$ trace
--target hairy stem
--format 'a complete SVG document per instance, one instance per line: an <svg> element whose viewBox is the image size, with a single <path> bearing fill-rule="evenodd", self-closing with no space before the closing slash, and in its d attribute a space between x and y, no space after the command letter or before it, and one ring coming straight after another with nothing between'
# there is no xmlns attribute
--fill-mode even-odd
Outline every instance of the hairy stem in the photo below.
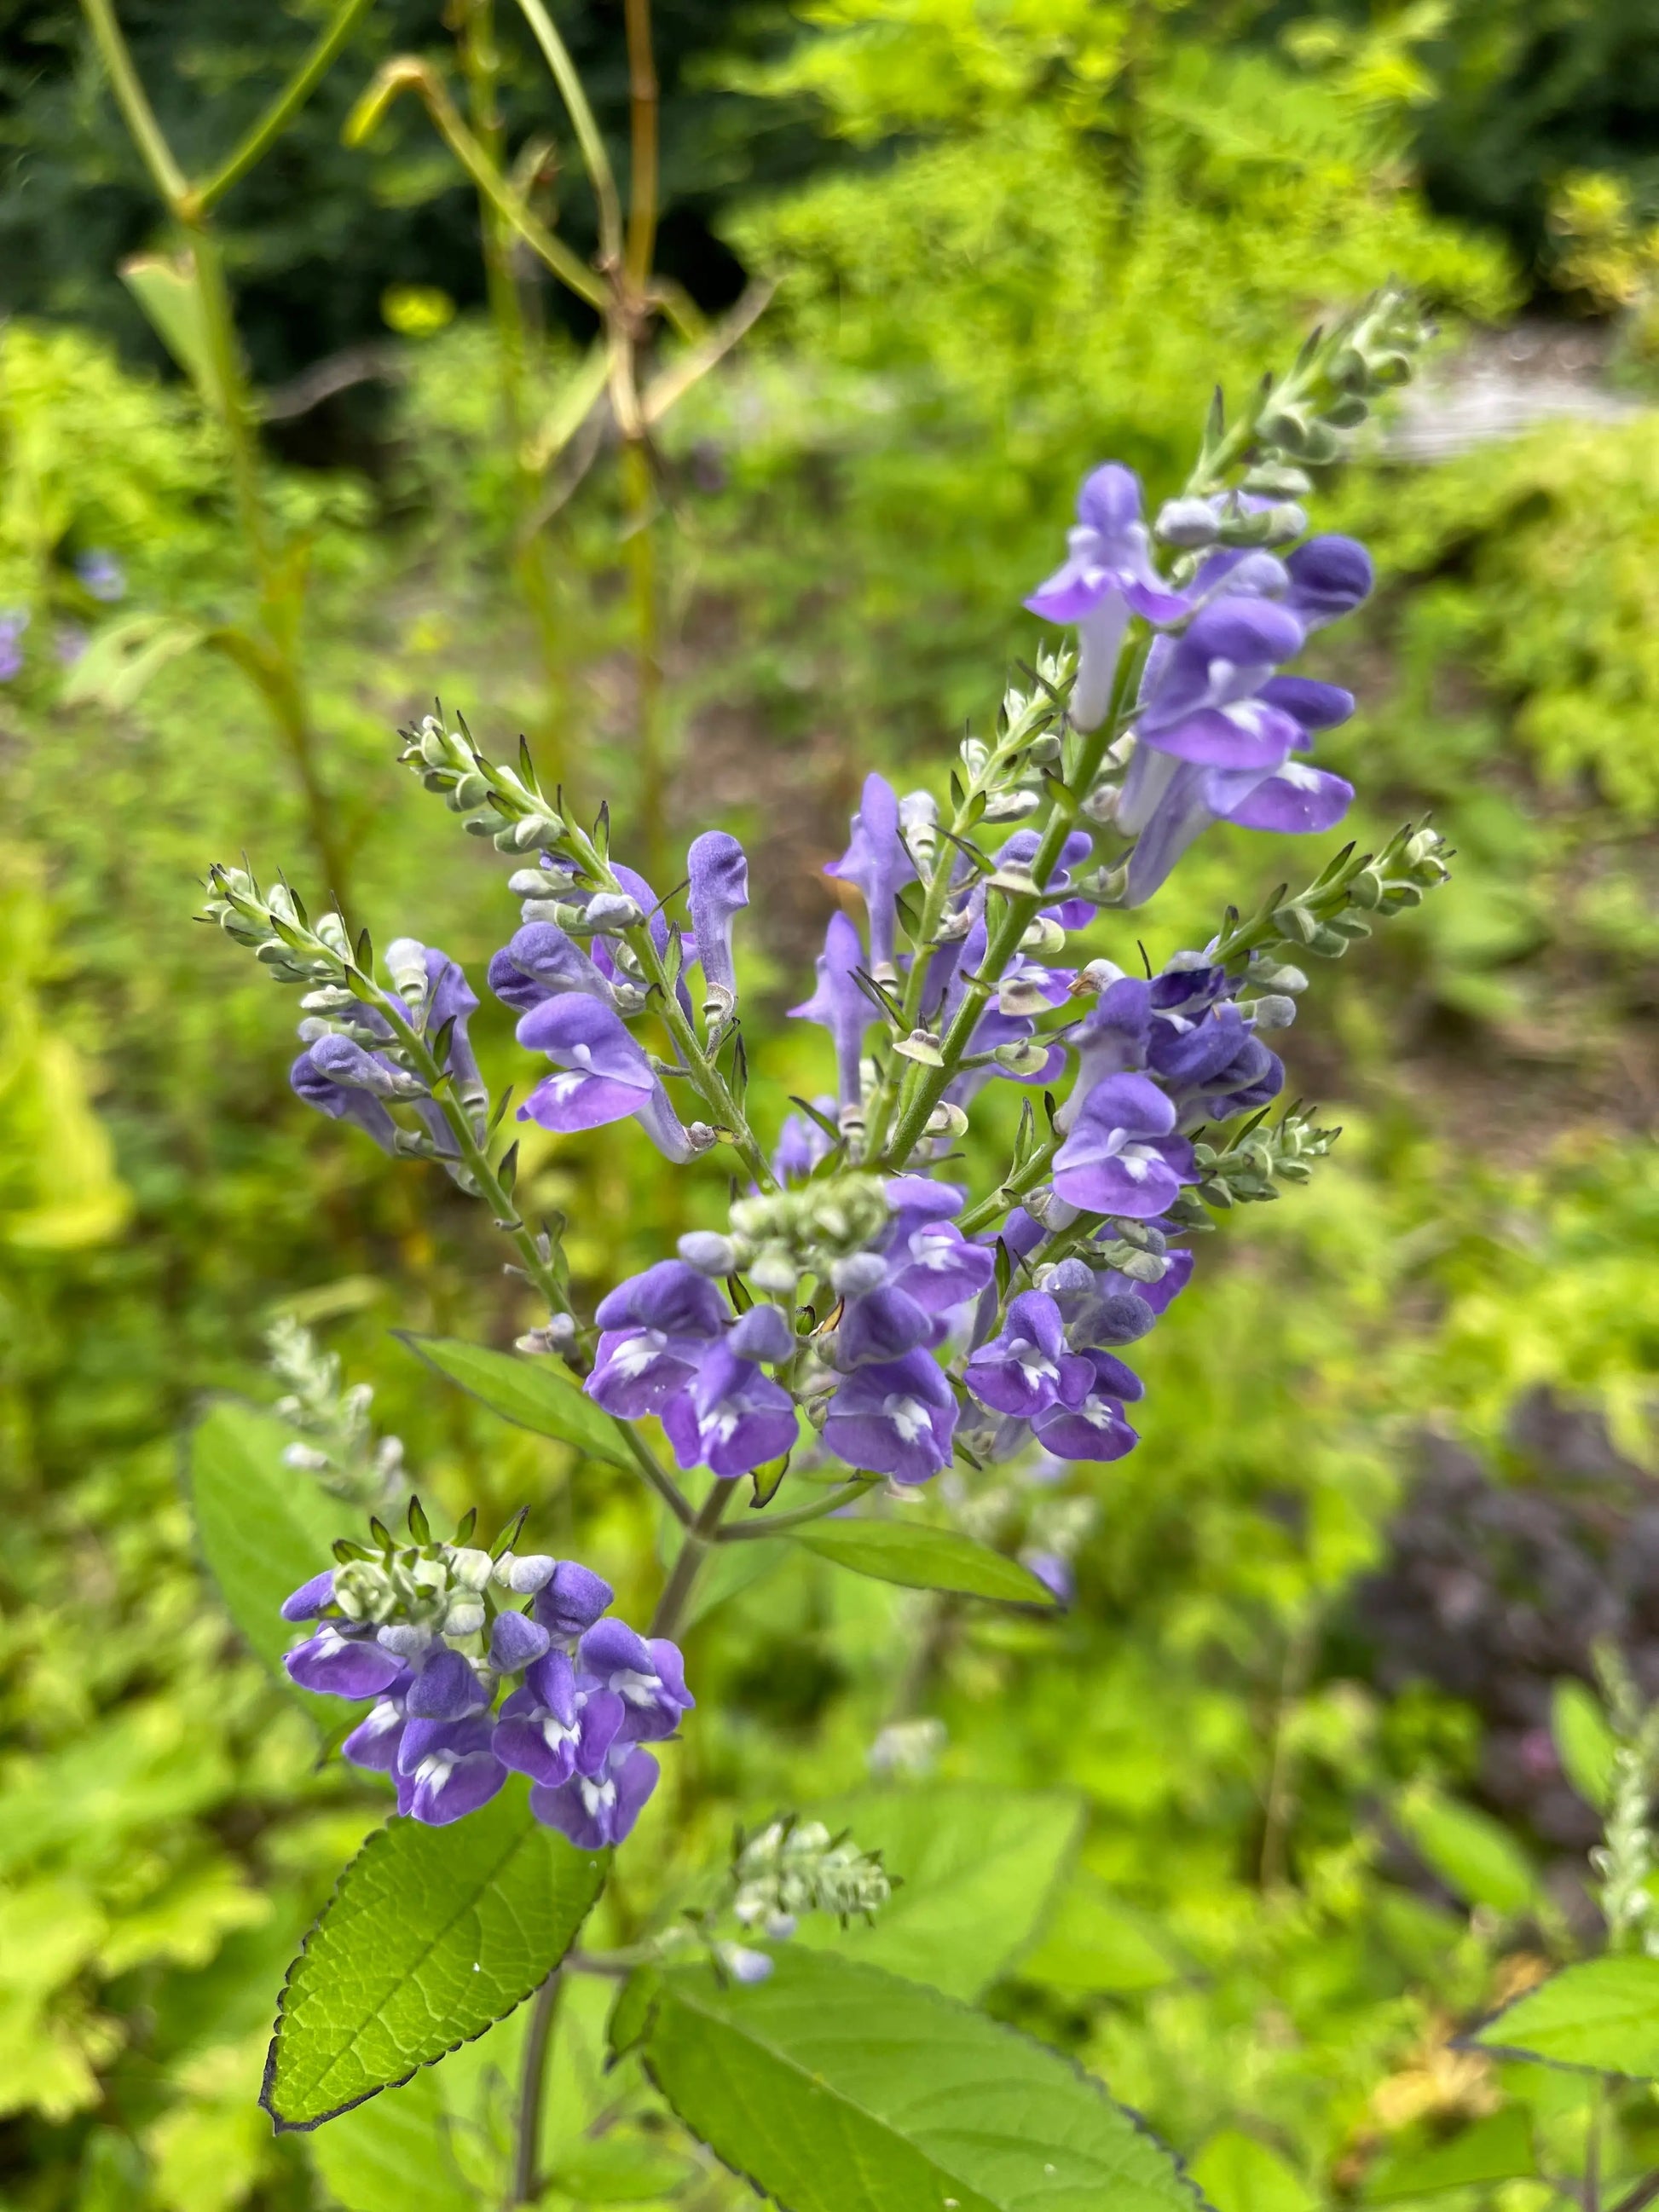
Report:
<svg viewBox="0 0 1659 2212"><path fill-rule="evenodd" d="M541 2131L546 2068L550 2052L562 1984L562 1971L556 1967L538 1989L532 2003L524 2049L514 2147L513 2180L507 2204L512 2207L533 2204L538 2198Z"/></svg>
<svg viewBox="0 0 1659 2212"><path fill-rule="evenodd" d="M720 1522L734 1498L738 1486L735 1481L716 1479L706 1500L688 1528L654 1612L648 1632L654 1637L672 1637L678 1626L704 1560L716 1540Z"/></svg>

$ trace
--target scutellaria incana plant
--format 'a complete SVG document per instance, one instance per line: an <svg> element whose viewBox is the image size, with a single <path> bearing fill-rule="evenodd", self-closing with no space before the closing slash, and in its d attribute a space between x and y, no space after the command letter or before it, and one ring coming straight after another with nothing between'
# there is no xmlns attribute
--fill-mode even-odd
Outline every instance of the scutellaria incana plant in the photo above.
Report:
<svg viewBox="0 0 1659 2212"><path fill-rule="evenodd" d="M409 1869L437 1851L453 1888L477 1824L478 1867L565 1838L593 1874L539 1954L492 1973L491 2008L442 2014L360 2075L307 2067L342 1929L326 1916L290 1979L265 2094L278 2124L309 2125L446 2049L552 1978L604 1874L600 1854L628 1838L659 1777L654 1750L696 1719L677 1635L701 1568L717 1545L788 1532L868 1572L902 1539L910 1582L1048 1604L1070 1586L1064 1550L1033 1548L1024 1566L886 1508L951 1469L1018 1462L1052 1473L1131 1453L1142 1389L1131 1353L1181 1293L1214 1215L1305 1180L1334 1136L1297 1108L1273 1115L1285 1076L1271 1040L1295 1018L1307 955L1333 957L1444 878L1438 834L1408 824L1374 854L1345 847L1303 889L1227 915L1212 940L1143 973L1132 919L1212 823L1316 835L1341 822L1353 789L1314 759L1318 735L1352 713L1352 696L1298 667L1308 639L1364 600L1373 572L1359 544L1310 532L1302 501L1381 390L1405 377L1419 331L1406 301L1390 291L1316 336L1229 427L1218 398L1189 482L1148 520L1136 477L1108 461L1083 483L1063 559L1025 602L1056 633L944 774L902 793L875 772L864 781L812 988L791 1014L826 1031L833 1086L767 1130L749 1115L741 951L750 891L744 848L719 828L693 840L678 890L652 884L612 854L609 814L586 828L539 781L528 748L503 765L439 714L405 732L402 759L463 823L506 856L520 915L486 977L538 1073L515 1115L560 1137L628 1121L672 1163L716 1156L732 1175L730 1212L578 1312L560 1236L516 1209L508 1095L491 1097L468 1041L477 992L444 951L404 937L377 961L368 935L236 868L212 870L209 913L303 998L295 1091L392 1153L434 1164L489 1206L539 1307L517 1347L560 1435L640 1474L679 1527L678 1549L647 1634L611 1616L611 1589L583 1563L520 1548L519 1523L482 1549L469 1522L441 1543L414 1505L405 1540L376 1521L288 1599L295 1682L363 1707L340 1749L397 1790L381 1862ZM726 1902L634 1948L617 2027L693 2132L785 2203L877 2204L854 2173L751 2141L696 2074L676 2036L743 2032L767 2003L838 2018L925 2005L788 1947L799 1908L874 1911L887 1883L854 1842L785 1822L740 1851ZM1013 2130L1042 2168L1152 2158L1166 2195L1181 2187L1143 2136L1054 2062L1090 2117L1062 2154L1035 2089ZM1001 1085L1024 1094L1013 1146L988 1188L967 1188L959 1167L977 1101ZM1008 2079L1048 2059L985 2022ZM1009 2201L994 2191L934 2143L929 2172ZM971 2100L975 2063L933 2089ZM867 2082L860 2110L903 2133Z"/></svg>

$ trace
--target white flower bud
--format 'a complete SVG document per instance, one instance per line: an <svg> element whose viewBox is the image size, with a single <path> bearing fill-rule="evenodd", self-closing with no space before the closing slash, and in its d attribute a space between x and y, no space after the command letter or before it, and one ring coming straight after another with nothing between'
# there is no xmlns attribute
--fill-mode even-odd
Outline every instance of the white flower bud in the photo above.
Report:
<svg viewBox="0 0 1659 2212"><path fill-rule="evenodd" d="M842 1297L863 1295L876 1289L886 1278L886 1262L873 1253L855 1253L834 1262L830 1268L830 1279L833 1287Z"/></svg>
<svg viewBox="0 0 1659 2212"><path fill-rule="evenodd" d="M448 1637L466 1637L478 1632L484 1625L486 1609L481 1599L468 1593L460 1595L451 1601L444 1617L444 1634Z"/></svg>
<svg viewBox="0 0 1659 2212"><path fill-rule="evenodd" d="M483 1590L490 1580L495 1564L488 1552L479 1548L445 1547L443 1554L448 1565L451 1577L464 1589L475 1593Z"/></svg>
<svg viewBox="0 0 1659 2212"><path fill-rule="evenodd" d="M519 1595L532 1595L544 1588L552 1578L558 1563L552 1556L541 1554L518 1555L508 1551L494 1564L494 1578L501 1586Z"/></svg>
<svg viewBox="0 0 1659 2212"><path fill-rule="evenodd" d="M724 1278L736 1270L737 1251L730 1237L711 1231L690 1231L678 1238L677 1248L680 1258L699 1273L713 1279Z"/></svg>

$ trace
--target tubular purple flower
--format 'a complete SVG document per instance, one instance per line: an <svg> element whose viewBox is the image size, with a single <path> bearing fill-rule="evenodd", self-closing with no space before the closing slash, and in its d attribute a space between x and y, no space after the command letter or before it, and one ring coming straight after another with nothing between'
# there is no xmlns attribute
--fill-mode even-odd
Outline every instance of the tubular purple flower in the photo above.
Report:
<svg viewBox="0 0 1659 2212"><path fill-rule="evenodd" d="M611 1585L592 1571L575 1561L560 1561L537 1592L532 1604L532 1618L554 1638L566 1644L574 1641L605 1612L615 1596Z"/></svg>
<svg viewBox="0 0 1659 2212"><path fill-rule="evenodd" d="M405 1710L411 1719L455 1722L486 1707L489 1697L472 1667L459 1652L441 1644L431 1650L414 1675L404 1698Z"/></svg>
<svg viewBox="0 0 1659 2212"><path fill-rule="evenodd" d="M489 1651L489 1666L497 1674L518 1674L548 1653L551 1639L548 1629L522 1612L506 1611L497 1616L492 1626Z"/></svg>
<svg viewBox="0 0 1659 2212"><path fill-rule="evenodd" d="M893 1362L857 1367L841 1382L829 1404L823 1435L825 1449L852 1468L885 1474L903 1484L921 1483L949 1464L957 1417L956 1398L942 1370L927 1351L916 1350Z"/></svg>
<svg viewBox="0 0 1659 2212"><path fill-rule="evenodd" d="M589 1129L633 1115L660 1150L672 1160L683 1163L703 1147L696 1127L689 1132L680 1122L645 1053L615 1012L597 1000L574 994L551 998L521 1018L515 1031L520 1044L548 1054L562 1071L536 1085L516 1116L563 1134Z"/></svg>
<svg viewBox="0 0 1659 2212"><path fill-rule="evenodd" d="M794 1402L787 1392L750 1360L736 1356L729 1340L711 1347L686 1389L670 1399L662 1409L661 1419L682 1469L705 1462L718 1479L732 1480L784 1455L796 1442L797 1418Z"/></svg>
<svg viewBox="0 0 1659 2212"><path fill-rule="evenodd" d="M404 1729L405 1716L401 1699L394 1694L380 1698L369 1712L344 1739L341 1746L342 1757L364 1771L388 1773L395 1772Z"/></svg>
<svg viewBox="0 0 1659 2212"><path fill-rule="evenodd" d="M543 921L526 924L491 959L488 972L489 986L496 996L520 1012L528 1012L553 996L572 994L583 994L614 1007L616 1001L612 984L586 952L555 924Z"/></svg>
<svg viewBox="0 0 1659 2212"><path fill-rule="evenodd" d="M289 1073L291 1088L304 1103L337 1120L348 1121L361 1129L387 1153L394 1152L398 1132L396 1124L382 1103L366 1091L340 1085L330 1078L314 1059L314 1048L309 1048L294 1061Z"/></svg>
<svg viewBox="0 0 1659 2212"><path fill-rule="evenodd" d="M1078 523L1068 533L1068 558L1024 603L1030 611L1051 622L1075 625L1079 634L1079 666L1071 703L1071 719L1079 730L1093 730L1103 719L1110 702L1112 684L1131 612L1157 624L1178 621L1190 611L1191 600L1168 589L1152 564L1150 536L1141 518L1141 488L1132 471L1109 462L1086 477L1078 495Z"/></svg>
<svg viewBox="0 0 1659 2212"><path fill-rule="evenodd" d="M1163 1214L1182 1185L1196 1181L1190 1145L1173 1133L1176 1113L1168 1097L1145 1075L1127 1073L1106 1077L1090 1091L1054 1160L1054 1188L1061 1200L1085 1210L1142 1219Z"/></svg>
<svg viewBox="0 0 1659 2212"><path fill-rule="evenodd" d="M283 1667L293 1680L311 1692L354 1699L381 1696L404 1669L402 1660L380 1646L366 1632L349 1632L327 1621L312 1636L283 1656Z"/></svg>
<svg viewBox="0 0 1659 2212"><path fill-rule="evenodd" d="M480 1713L454 1723L409 1721L405 1725L396 1765L398 1812L428 1826L447 1825L480 1808L504 1786L507 1770L491 1749L492 1728L487 1716Z"/></svg>
<svg viewBox="0 0 1659 2212"><path fill-rule="evenodd" d="M1373 565L1364 547L1350 538L1329 533L1310 538L1289 555L1285 564L1291 581L1284 603L1309 632L1325 625L1355 610L1370 594L1376 580Z"/></svg>
<svg viewBox="0 0 1659 2212"><path fill-rule="evenodd" d="M617 1744L600 1772L594 1777L577 1776L558 1789L532 1787L529 1797L533 1817L563 1833L578 1849L594 1850L611 1847L626 1838L654 1790L659 1775L658 1762L642 1748Z"/></svg>
<svg viewBox="0 0 1659 2212"><path fill-rule="evenodd" d="M817 987L810 1000L787 1010L791 1018L811 1020L829 1029L835 1044L840 1107L844 1116L858 1110L861 1097L860 1066L863 1035L874 1013L854 978L854 971L863 964L863 950L856 927L847 915L837 912L827 927L824 951L817 959Z"/></svg>
<svg viewBox="0 0 1659 2212"><path fill-rule="evenodd" d="M607 1412L630 1421L656 1412L687 1385L721 1334L730 1314L725 1300L712 1283L682 1261L664 1261L610 1291L595 1315L602 1331L594 1365L584 1389Z"/></svg>
<svg viewBox="0 0 1659 2212"><path fill-rule="evenodd" d="M675 1735L684 1714L695 1707L696 1701L685 1686L683 1656L676 1644L665 1638L645 1639L622 1621L608 1619L599 1623L583 1637L576 1657L579 1682L591 1680L595 1687L619 1698L625 1712L617 1734L620 1741L657 1742Z"/></svg>
<svg viewBox="0 0 1659 2212"><path fill-rule="evenodd" d="M819 1125L805 1114L791 1113L782 1121L772 1160L773 1170L781 1182L804 1181L831 1149L831 1139ZM837 1101L826 1094L812 1100L818 1111L833 1117Z"/></svg>
<svg viewBox="0 0 1659 2212"><path fill-rule="evenodd" d="M310 1578L284 1601L280 1609L281 1618L287 1622L296 1623L316 1618L332 1601L334 1571L328 1568Z"/></svg>
<svg viewBox="0 0 1659 2212"><path fill-rule="evenodd" d="M737 989L732 949L732 930L735 915L749 905L747 860L738 840L724 832L715 831L702 835L693 842L688 852L689 901L698 957L703 976L707 1005L723 1015L736 1005Z"/></svg>
<svg viewBox="0 0 1659 2212"><path fill-rule="evenodd" d="M1125 1418L1121 1395L1113 1394L1116 1379L1130 1371L1098 1351L1088 1355L1097 1370L1097 1384L1074 1406L1060 1405L1037 1419L1032 1431L1043 1448L1058 1459L1108 1462L1124 1456L1139 1439Z"/></svg>
<svg viewBox="0 0 1659 2212"><path fill-rule="evenodd" d="M494 1731L491 1747L505 1765L526 1773L542 1787L559 1788L579 1772L590 1776L600 1773L625 1716L622 1699L592 1683L583 1687L569 1655L558 1650L532 1665L522 1686L505 1701Z"/></svg>
<svg viewBox="0 0 1659 2212"><path fill-rule="evenodd" d="M1068 1350L1060 1308L1051 1295L1027 1291L1011 1299L1002 1332L971 1356L963 1376L967 1387L981 1405L1001 1414L1030 1419L1060 1404L1070 1407L1080 1404L1095 1383L1095 1371L1089 1359Z"/></svg>
<svg viewBox="0 0 1659 2212"><path fill-rule="evenodd" d="M881 980L891 981L896 975L896 892L916 878L916 869L900 833L900 804L891 787L878 774L866 777L859 812L853 817L851 842L841 860L826 866L826 875L854 884L863 895L868 919L872 972Z"/></svg>

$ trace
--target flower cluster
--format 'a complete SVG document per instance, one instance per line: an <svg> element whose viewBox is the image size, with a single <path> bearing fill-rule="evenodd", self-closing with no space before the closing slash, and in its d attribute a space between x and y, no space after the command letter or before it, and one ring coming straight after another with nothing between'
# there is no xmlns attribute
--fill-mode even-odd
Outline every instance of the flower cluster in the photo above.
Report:
<svg viewBox="0 0 1659 2212"><path fill-rule="evenodd" d="M576 1562L470 1546L465 1523L453 1543L434 1543L418 1504L411 1504L407 1545L373 1522L378 1546L338 1545L339 1565L311 1578L283 1604L283 1619L315 1626L284 1658L289 1675L306 1690L374 1704L341 1747L348 1761L394 1778L399 1812L429 1825L446 1825L478 1809L501 1790L510 1769L529 1776L532 1813L586 1850L611 1845L628 1835L658 1780L658 1763L643 1745L672 1737L692 1700L678 1647L661 1638L648 1641L607 1613L614 1592L602 1578Z"/></svg>

